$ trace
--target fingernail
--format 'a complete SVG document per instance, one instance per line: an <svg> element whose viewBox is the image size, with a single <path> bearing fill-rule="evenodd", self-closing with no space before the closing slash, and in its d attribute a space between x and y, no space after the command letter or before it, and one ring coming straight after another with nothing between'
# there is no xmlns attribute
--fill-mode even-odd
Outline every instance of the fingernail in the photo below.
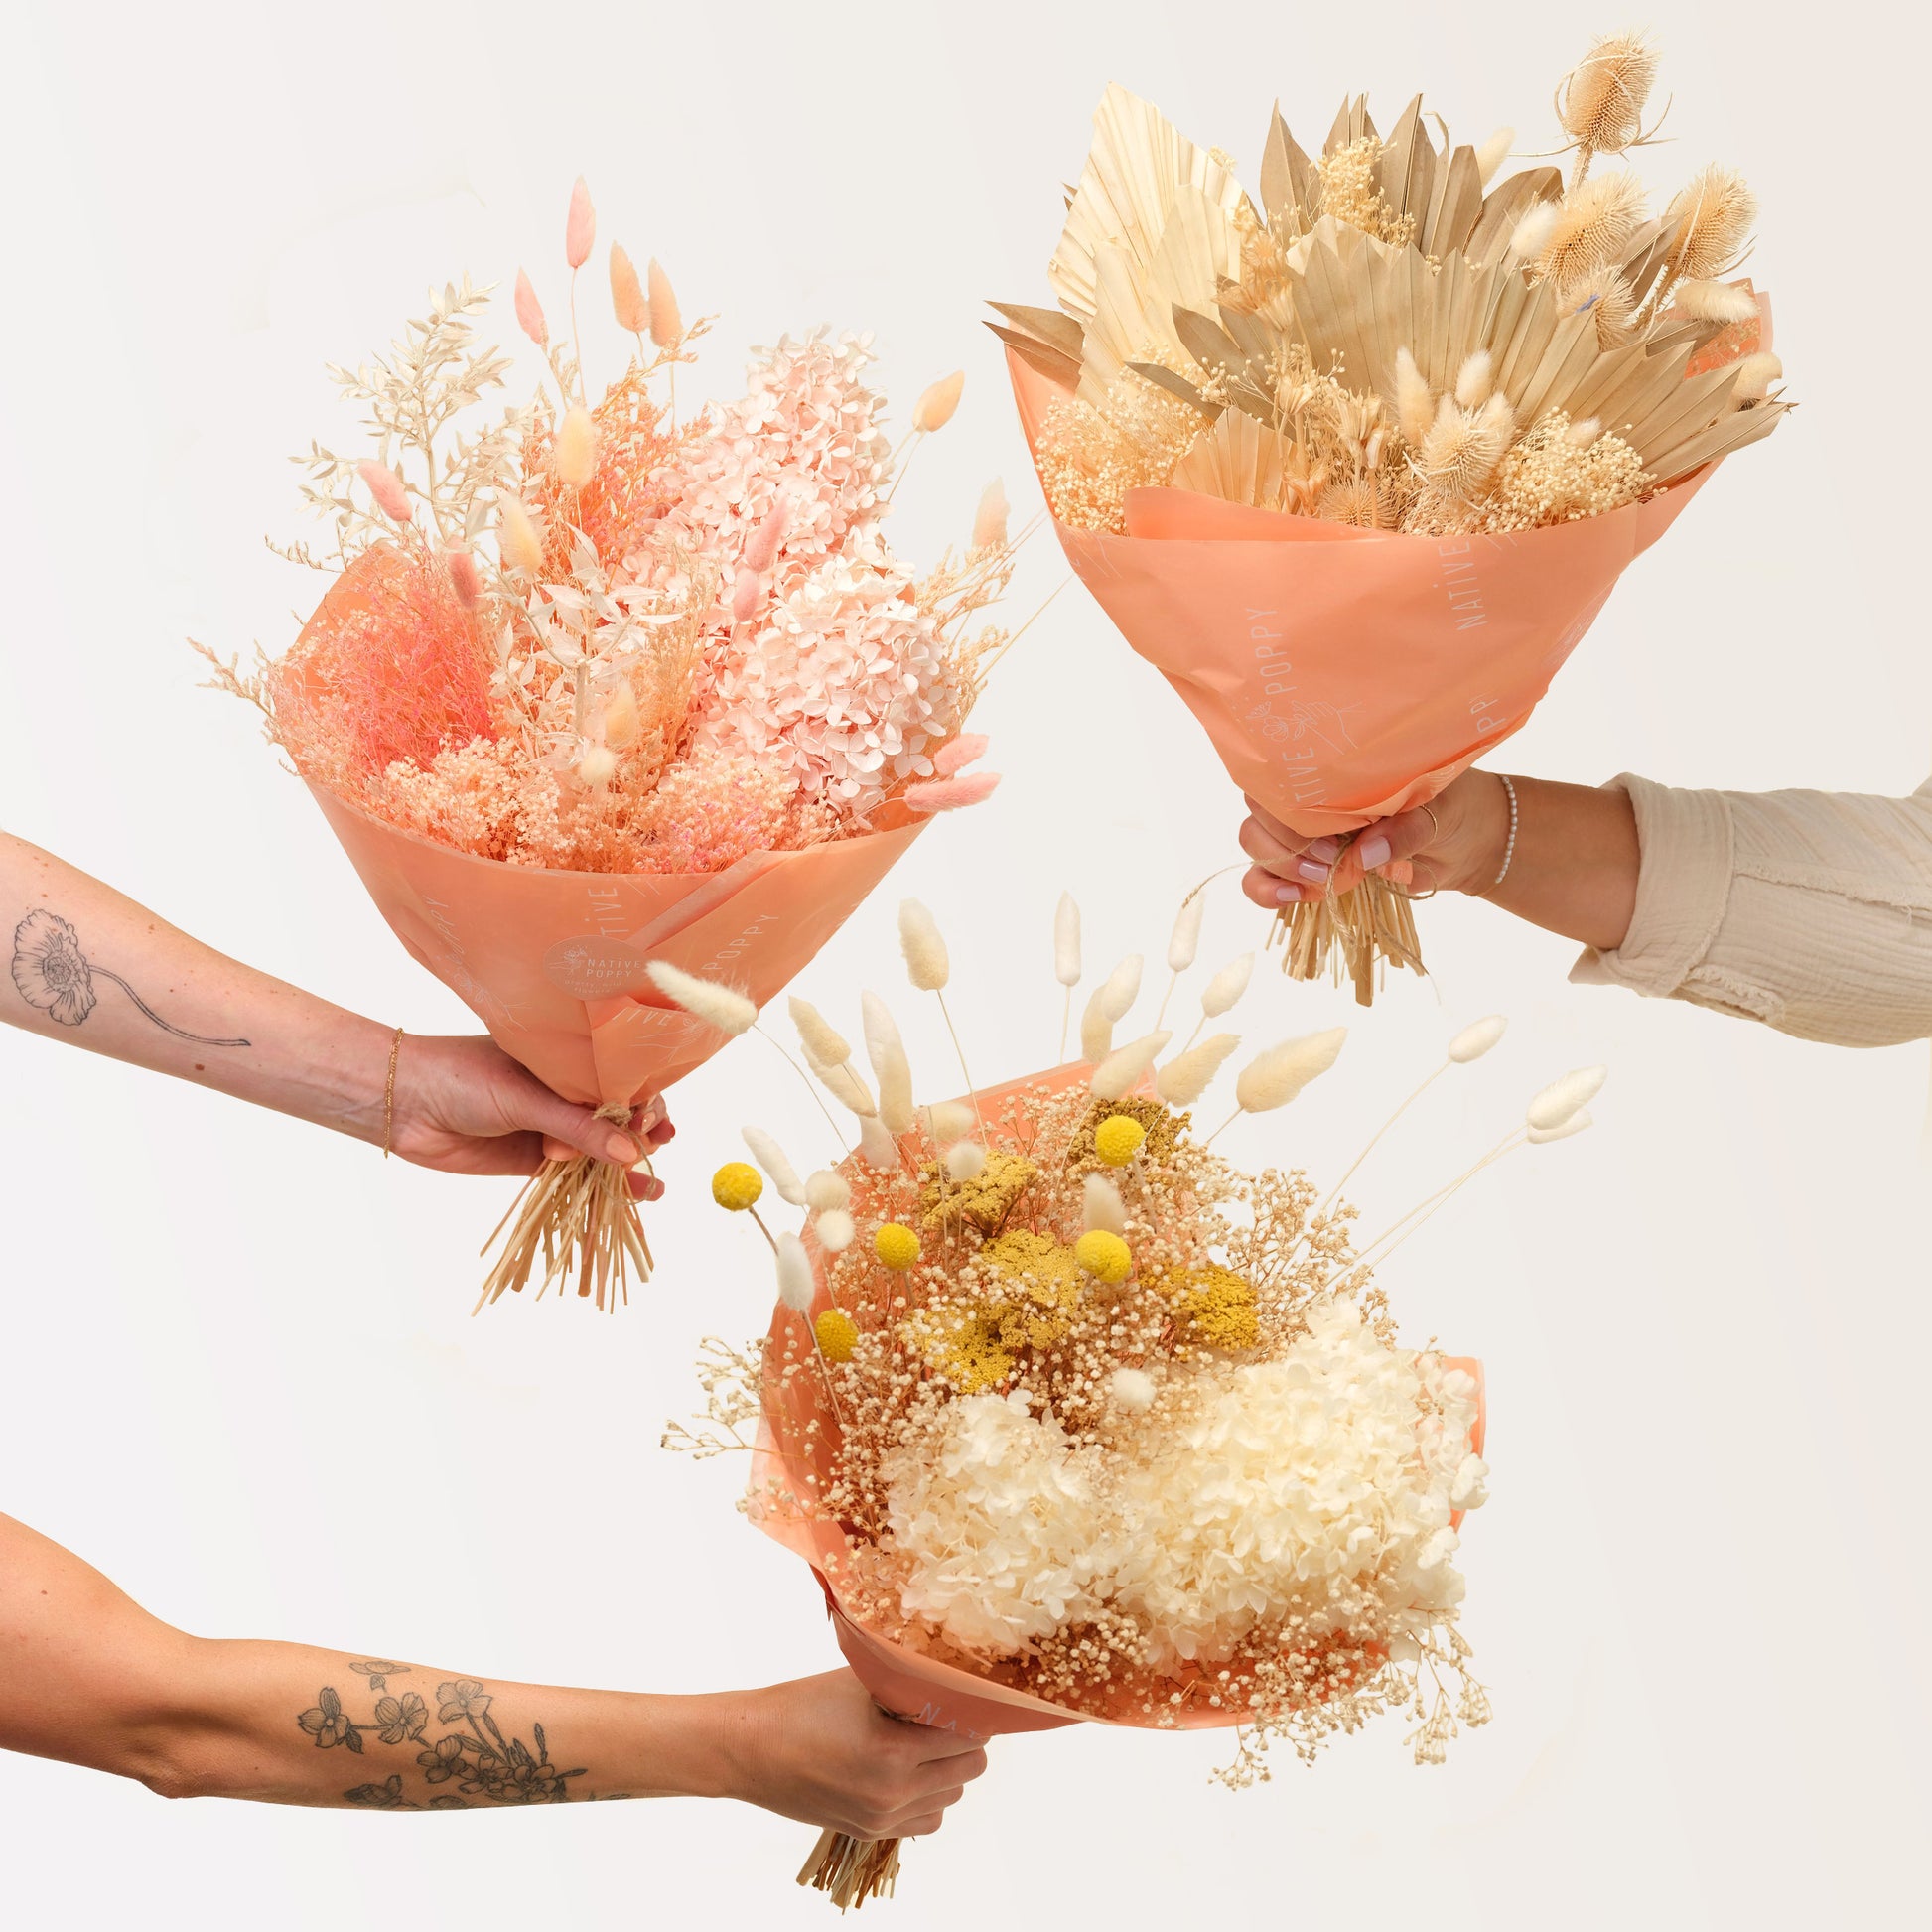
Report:
<svg viewBox="0 0 1932 1932"><path fill-rule="evenodd" d="M1392 855L1392 849L1387 837L1375 833L1362 841L1360 848L1360 860L1365 870L1373 870L1387 863Z"/></svg>
<svg viewBox="0 0 1932 1932"><path fill-rule="evenodd" d="M1333 837L1323 837L1312 841L1306 849L1310 856L1331 865L1341 852L1341 842Z"/></svg>
<svg viewBox="0 0 1932 1932"><path fill-rule="evenodd" d="M1275 896L1278 902L1286 904L1300 901L1303 897L1302 887L1291 884L1284 884L1277 887Z"/></svg>
<svg viewBox="0 0 1932 1932"><path fill-rule="evenodd" d="M1324 884L1330 876L1330 867L1308 859L1304 859L1298 862L1297 871L1302 878L1311 883Z"/></svg>
<svg viewBox="0 0 1932 1932"><path fill-rule="evenodd" d="M614 1132L607 1141L607 1160L627 1167L633 1166L642 1159L642 1149L628 1136Z"/></svg>
<svg viewBox="0 0 1932 1932"><path fill-rule="evenodd" d="M665 1191L664 1183L654 1177L646 1177L644 1183L644 1198L648 1200L655 1200L661 1198Z"/></svg>

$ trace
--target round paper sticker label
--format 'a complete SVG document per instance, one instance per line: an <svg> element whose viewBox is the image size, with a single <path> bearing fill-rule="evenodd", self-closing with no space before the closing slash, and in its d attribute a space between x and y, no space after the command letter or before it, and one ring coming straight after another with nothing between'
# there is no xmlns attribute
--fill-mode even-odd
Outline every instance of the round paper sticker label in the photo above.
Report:
<svg viewBox="0 0 1932 1932"><path fill-rule="evenodd" d="M586 1000L615 998L647 985L647 956L621 940L589 936L562 940L548 949L543 958L544 973L554 985L573 997Z"/></svg>

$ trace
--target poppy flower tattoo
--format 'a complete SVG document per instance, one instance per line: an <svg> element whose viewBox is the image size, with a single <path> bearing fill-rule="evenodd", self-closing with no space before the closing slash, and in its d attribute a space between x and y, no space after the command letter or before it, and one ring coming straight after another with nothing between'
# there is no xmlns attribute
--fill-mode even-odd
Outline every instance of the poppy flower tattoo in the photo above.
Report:
<svg viewBox="0 0 1932 1932"><path fill-rule="evenodd" d="M88 960L72 924L43 906L32 911L16 927L11 971L16 990L31 1007L49 1014L58 1025L76 1028L85 1022L97 1003L96 979L116 984L148 1020L163 1031L192 1043L210 1046L244 1047L252 1043L246 1038L218 1038L193 1035L161 1018L121 976Z"/></svg>

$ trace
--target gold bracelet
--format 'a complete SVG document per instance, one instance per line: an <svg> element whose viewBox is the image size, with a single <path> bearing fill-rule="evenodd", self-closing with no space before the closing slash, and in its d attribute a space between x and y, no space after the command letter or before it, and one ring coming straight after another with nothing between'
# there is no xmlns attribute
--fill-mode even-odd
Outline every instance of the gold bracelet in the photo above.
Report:
<svg viewBox="0 0 1932 1932"><path fill-rule="evenodd" d="M385 1090L384 1113L384 1130L382 1151L384 1160L390 1158L393 1130L395 1084L400 1047L405 1030L399 1026L394 1032L388 1062Z"/></svg>

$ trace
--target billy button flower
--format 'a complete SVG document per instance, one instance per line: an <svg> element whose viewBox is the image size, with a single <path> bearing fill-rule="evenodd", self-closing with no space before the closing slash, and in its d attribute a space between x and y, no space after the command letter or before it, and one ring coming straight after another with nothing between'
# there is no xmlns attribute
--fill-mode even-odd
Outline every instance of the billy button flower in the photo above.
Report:
<svg viewBox="0 0 1932 1932"><path fill-rule="evenodd" d="M1082 1234L1074 1246L1075 1261L1082 1270L1108 1285L1118 1285L1126 1280L1132 1268L1132 1254L1125 1240L1112 1232L1095 1228Z"/></svg>
<svg viewBox="0 0 1932 1932"><path fill-rule="evenodd" d="M720 1167L714 1174L712 1182L713 1197L718 1205L732 1212L746 1211L754 1207L762 1194L763 1180L756 1169L746 1162L731 1162Z"/></svg>
<svg viewBox="0 0 1932 1932"><path fill-rule="evenodd" d="M921 1245L915 1233L903 1224L889 1222L879 1228L874 1239L875 1253L885 1266L897 1272L908 1271L920 1259Z"/></svg>
<svg viewBox="0 0 1932 1932"><path fill-rule="evenodd" d="M817 1316L814 1326L815 1337L820 1351L826 1360L843 1363L851 1360L860 1332L852 1317L843 1311L833 1307L825 1310Z"/></svg>
<svg viewBox="0 0 1932 1932"><path fill-rule="evenodd" d="M1146 1141L1146 1129L1138 1120L1126 1115L1114 1115L1101 1122L1095 1132L1094 1142L1096 1155L1107 1167L1124 1168L1132 1162Z"/></svg>

